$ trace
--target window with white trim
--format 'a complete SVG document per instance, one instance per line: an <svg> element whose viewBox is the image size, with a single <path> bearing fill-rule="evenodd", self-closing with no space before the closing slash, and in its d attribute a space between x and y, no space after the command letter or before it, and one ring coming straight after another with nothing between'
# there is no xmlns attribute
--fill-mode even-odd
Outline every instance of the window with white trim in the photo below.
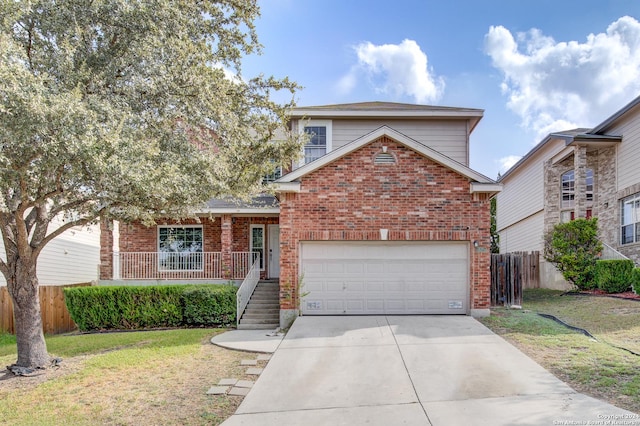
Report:
<svg viewBox="0 0 640 426"><path fill-rule="evenodd" d="M250 225L250 252L255 254L258 258L259 263L261 271L264 270L265 258L264 260L265 248L265 225Z"/></svg>
<svg viewBox="0 0 640 426"><path fill-rule="evenodd" d="M306 164L316 160L331 151L332 147L332 120L309 120L304 122L300 122L303 127L301 131L310 136L304 147L304 156L302 164Z"/></svg>
<svg viewBox="0 0 640 426"><path fill-rule="evenodd" d="M569 170L561 175L561 208L572 208L575 204L575 175L574 170ZM594 175L592 169L587 169L585 178L586 182L586 202L593 202Z"/></svg>
<svg viewBox="0 0 640 426"><path fill-rule="evenodd" d="M271 173L263 177L263 184L268 184L273 182L281 177L282 177L282 167L280 166L274 166L274 171Z"/></svg>
<svg viewBox="0 0 640 426"><path fill-rule="evenodd" d="M640 242L640 193L638 193L626 198L622 200L621 211L621 244L627 244Z"/></svg>
<svg viewBox="0 0 640 426"><path fill-rule="evenodd" d="M202 226L185 226L158 226L158 268L163 271L194 271L203 269L203 230Z"/></svg>

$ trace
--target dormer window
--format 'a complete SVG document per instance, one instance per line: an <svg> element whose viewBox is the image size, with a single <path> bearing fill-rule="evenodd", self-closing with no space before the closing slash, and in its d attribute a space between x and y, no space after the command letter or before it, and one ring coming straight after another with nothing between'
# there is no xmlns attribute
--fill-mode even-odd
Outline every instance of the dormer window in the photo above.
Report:
<svg viewBox="0 0 640 426"><path fill-rule="evenodd" d="M304 159L303 164L309 163L327 154L332 149L331 138L332 122L329 120L309 120L304 123L303 131L310 137L304 148Z"/></svg>

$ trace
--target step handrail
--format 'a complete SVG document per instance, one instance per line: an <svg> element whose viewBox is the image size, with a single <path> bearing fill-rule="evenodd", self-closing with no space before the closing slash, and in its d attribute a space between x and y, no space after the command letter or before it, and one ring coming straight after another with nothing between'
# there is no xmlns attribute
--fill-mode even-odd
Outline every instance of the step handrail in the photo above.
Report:
<svg viewBox="0 0 640 426"><path fill-rule="evenodd" d="M246 277L245 277L236 294L237 300L237 325L238 325L249 301L260 279L260 262L258 256L255 256L251 265L251 267Z"/></svg>
<svg viewBox="0 0 640 426"><path fill-rule="evenodd" d="M615 249L609 245L601 241L603 248L602 252L599 259L608 260L628 260L629 258Z"/></svg>

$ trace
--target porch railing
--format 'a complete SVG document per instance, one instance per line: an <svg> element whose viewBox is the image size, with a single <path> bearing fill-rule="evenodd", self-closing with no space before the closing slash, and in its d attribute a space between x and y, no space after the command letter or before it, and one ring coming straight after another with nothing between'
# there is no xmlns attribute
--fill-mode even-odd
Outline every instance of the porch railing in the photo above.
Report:
<svg viewBox="0 0 640 426"><path fill-rule="evenodd" d="M237 291L237 324L238 324L251 297L260 279L260 262L256 255L249 271L249 272Z"/></svg>
<svg viewBox="0 0 640 426"><path fill-rule="evenodd" d="M600 258L604 260L622 260L629 259L629 258L615 249L609 245L603 242L601 242L603 246L603 249Z"/></svg>
<svg viewBox="0 0 640 426"><path fill-rule="evenodd" d="M156 252L113 252L113 278L125 280L168 279L244 279L250 271L251 252L231 252L231 265L222 265L222 252L178 253Z"/></svg>

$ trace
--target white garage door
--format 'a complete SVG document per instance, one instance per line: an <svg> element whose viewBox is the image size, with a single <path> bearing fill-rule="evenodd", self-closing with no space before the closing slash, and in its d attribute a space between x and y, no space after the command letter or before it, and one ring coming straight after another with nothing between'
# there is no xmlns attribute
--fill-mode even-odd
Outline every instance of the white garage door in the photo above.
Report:
<svg viewBox="0 0 640 426"><path fill-rule="evenodd" d="M303 275L301 293L303 297L301 304L302 313L307 315L374 314L468 314L468 269L468 244L463 242L337 242L301 242L301 264Z"/></svg>

